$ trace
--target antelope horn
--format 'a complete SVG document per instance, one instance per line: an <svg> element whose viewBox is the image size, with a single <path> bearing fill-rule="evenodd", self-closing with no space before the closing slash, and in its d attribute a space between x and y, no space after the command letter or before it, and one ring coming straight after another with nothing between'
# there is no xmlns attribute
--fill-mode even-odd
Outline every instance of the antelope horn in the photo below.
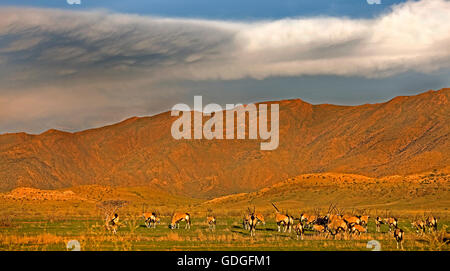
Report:
<svg viewBox="0 0 450 271"><path fill-rule="evenodd" d="M274 203L271 203L276 210L278 213L279 211L279 210L275 205Z"/></svg>

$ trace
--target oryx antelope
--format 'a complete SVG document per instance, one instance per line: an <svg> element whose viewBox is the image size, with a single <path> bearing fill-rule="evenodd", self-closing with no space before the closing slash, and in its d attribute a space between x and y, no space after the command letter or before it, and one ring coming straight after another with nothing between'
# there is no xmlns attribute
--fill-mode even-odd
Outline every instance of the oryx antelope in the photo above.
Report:
<svg viewBox="0 0 450 271"><path fill-rule="evenodd" d="M258 219L255 212L255 207L252 213L249 207L248 209L249 213L248 218L248 227L251 236L255 236L256 234L256 226L258 222Z"/></svg>
<svg viewBox="0 0 450 271"><path fill-rule="evenodd" d="M311 225L315 223L318 217L317 215L313 215L305 213L301 213L303 214L300 214L300 222L305 223Z"/></svg>
<svg viewBox="0 0 450 271"><path fill-rule="evenodd" d="M248 215L244 215L243 220L243 228L247 230L251 229L250 228L250 214L246 214ZM266 223L264 217L261 213L255 213L255 216L257 220L257 224L260 223L262 223L264 226Z"/></svg>
<svg viewBox="0 0 450 271"><path fill-rule="evenodd" d="M384 220L380 217L378 215L375 219L376 228L376 232L380 232L381 225L384 224Z"/></svg>
<svg viewBox="0 0 450 271"><path fill-rule="evenodd" d="M417 233L421 234L425 233L426 227L426 222L421 219L417 220L417 219L411 223L412 228L416 230Z"/></svg>
<svg viewBox="0 0 450 271"><path fill-rule="evenodd" d="M263 214L259 213L255 213L255 215L257 219L257 223L262 223L264 225L266 224Z"/></svg>
<svg viewBox="0 0 450 271"><path fill-rule="evenodd" d="M303 224L300 222L299 222L293 227L295 234L296 232L297 239L297 241L300 235L301 239L302 240L303 240L303 236L304 232Z"/></svg>
<svg viewBox="0 0 450 271"><path fill-rule="evenodd" d="M384 219L385 225L386 223L389 227L389 232L390 232L398 227L398 219L394 217L391 217Z"/></svg>
<svg viewBox="0 0 450 271"><path fill-rule="evenodd" d="M350 230L351 234L355 234L360 235L362 233L366 233L367 231L368 230L364 227L360 225L353 225Z"/></svg>
<svg viewBox="0 0 450 271"><path fill-rule="evenodd" d="M216 218L213 216L207 216L206 221L208 225L210 230L214 231L216 227Z"/></svg>
<svg viewBox="0 0 450 271"><path fill-rule="evenodd" d="M431 233L432 230L433 231L437 231L437 220L434 216L431 216L427 217L426 221L426 225Z"/></svg>
<svg viewBox="0 0 450 271"><path fill-rule="evenodd" d="M155 212L149 213L144 212L143 215L143 216L145 223L146 227L149 228L151 227L156 228L156 223L160 223L160 219Z"/></svg>
<svg viewBox="0 0 450 271"><path fill-rule="evenodd" d="M313 230L315 232L316 232L320 235L324 233L326 233L327 227L326 229L326 224L325 226L323 225L313 225L312 231Z"/></svg>
<svg viewBox="0 0 450 271"><path fill-rule="evenodd" d="M243 223L243 227L245 230L249 230L250 226L250 214L246 214L248 215L244 215L242 225Z"/></svg>
<svg viewBox="0 0 450 271"><path fill-rule="evenodd" d="M403 230L399 228L395 228L393 234L394 238L396 241L397 245L397 249L399 249L399 244L401 248L402 251L403 249L403 244L404 232Z"/></svg>
<svg viewBox="0 0 450 271"><path fill-rule="evenodd" d="M288 229L289 227L289 230L292 224L290 223L293 222L293 218L288 215L287 215L280 213L279 209L276 207L274 203L272 203L273 206L276 210L275 218L277 226L278 226L278 232L281 232L281 229L282 225L284 228L283 232L286 232Z"/></svg>
<svg viewBox="0 0 450 271"><path fill-rule="evenodd" d="M115 213L113 217L109 222L107 226L108 228L108 229L112 230L112 231L115 235L117 232L117 230L119 226L119 217L117 213Z"/></svg>
<svg viewBox="0 0 450 271"><path fill-rule="evenodd" d="M355 225L360 225L361 221L357 216L352 216L348 215L343 217L344 221L346 222L348 227L350 228Z"/></svg>
<svg viewBox="0 0 450 271"><path fill-rule="evenodd" d="M342 219L338 218L331 220L330 222L327 226L327 232L336 237L336 235L340 232L345 233L348 229L347 223Z"/></svg>
<svg viewBox="0 0 450 271"><path fill-rule="evenodd" d="M359 217L360 219L360 225L366 227L368 224L370 216L364 215Z"/></svg>
<svg viewBox="0 0 450 271"><path fill-rule="evenodd" d="M186 223L185 229L190 229L191 225L190 213L174 213L172 217L171 223L169 227L172 229L178 228L179 230L179 223L183 221L187 222Z"/></svg>

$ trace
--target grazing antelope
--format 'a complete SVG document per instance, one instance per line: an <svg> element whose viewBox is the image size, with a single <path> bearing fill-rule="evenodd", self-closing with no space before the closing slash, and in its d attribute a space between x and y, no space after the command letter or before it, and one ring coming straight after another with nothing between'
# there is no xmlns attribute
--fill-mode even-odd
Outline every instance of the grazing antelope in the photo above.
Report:
<svg viewBox="0 0 450 271"><path fill-rule="evenodd" d="M420 219L418 221L417 219L411 223L412 228L416 230L416 232L420 234L424 234L426 229L426 222Z"/></svg>
<svg viewBox="0 0 450 271"><path fill-rule="evenodd" d="M341 232L345 233L348 229L347 223L342 219L337 218L333 220L328 224L327 229L329 233L336 237L336 234L340 232Z"/></svg>
<svg viewBox="0 0 450 271"><path fill-rule="evenodd" d="M360 219L360 225L366 227L367 227L369 220L370 216L364 215L359 217Z"/></svg>
<svg viewBox="0 0 450 271"><path fill-rule="evenodd" d="M395 228L393 235L395 240L396 240L397 244L397 249L399 249L399 243L402 251L403 249L404 251L403 244L404 232L403 230L399 228Z"/></svg>
<svg viewBox="0 0 450 271"><path fill-rule="evenodd" d="M276 210L275 218L277 226L278 226L278 232L281 232L281 226L285 227L284 228L283 232L286 232L288 228L289 226L290 228L291 217L287 215L283 214L280 213L278 208L276 207L274 203L272 203L273 206Z"/></svg>
<svg viewBox="0 0 450 271"><path fill-rule="evenodd" d="M385 225L386 223L389 227L389 232L390 232L398 227L398 219L394 217L391 217L384 219Z"/></svg>
<svg viewBox="0 0 450 271"><path fill-rule="evenodd" d="M207 219L207 224L209 225L209 229L213 231L215 230L216 226L216 218L213 216L207 216L206 221Z"/></svg>
<svg viewBox="0 0 450 271"><path fill-rule="evenodd" d="M381 225L384 224L384 220L380 217L378 215L375 219L376 228L376 232L380 232Z"/></svg>
<svg viewBox="0 0 450 271"><path fill-rule="evenodd" d="M143 217L145 221L145 224L147 227L148 228L152 227L152 223L153 224L153 228L156 228L156 223L160 223L160 218L158 217L157 216L155 212L151 212L153 213L143 213Z"/></svg>
<svg viewBox="0 0 450 271"><path fill-rule="evenodd" d="M185 229L190 229L191 225L190 214L188 213L174 213L172 217L171 223L169 227L172 229L178 228L179 230L179 223L183 221L187 222L186 223Z"/></svg>
<svg viewBox="0 0 450 271"><path fill-rule="evenodd" d="M357 216L344 216L343 220L346 222L348 227L350 228L355 225L360 225L361 221Z"/></svg>
<svg viewBox="0 0 450 271"><path fill-rule="evenodd" d="M297 239L298 241L299 236L301 236L301 240L303 240L304 228L301 222L297 223L299 224L294 225L294 232L296 233Z"/></svg>
<svg viewBox="0 0 450 271"><path fill-rule="evenodd" d="M255 213L255 215L257 219L257 223L262 223L264 226L266 223L264 217L262 213Z"/></svg>
<svg viewBox="0 0 450 271"><path fill-rule="evenodd" d="M431 216L427 217L426 221L426 225L428 228L429 232L433 231L437 231L437 220L434 216Z"/></svg>
<svg viewBox="0 0 450 271"><path fill-rule="evenodd" d="M326 226L322 225L315 225L317 224L313 225L313 228L312 228L314 232L317 232L320 236L323 233L325 233L327 229Z"/></svg>
<svg viewBox="0 0 450 271"><path fill-rule="evenodd" d="M366 233L367 231L368 230L364 227L360 225L353 225L350 230L352 234L355 234L360 235L362 233Z"/></svg>

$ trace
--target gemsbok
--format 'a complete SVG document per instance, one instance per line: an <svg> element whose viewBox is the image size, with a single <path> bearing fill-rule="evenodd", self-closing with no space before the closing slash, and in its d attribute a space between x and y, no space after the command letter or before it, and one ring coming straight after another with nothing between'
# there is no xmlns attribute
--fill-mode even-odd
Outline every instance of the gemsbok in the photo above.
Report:
<svg viewBox="0 0 450 271"><path fill-rule="evenodd" d="M428 217L427 217L426 221L426 225L428 228L429 232L433 231L437 231L438 222L436 218L434 216L430 216Z"/></svg>
<svg viewBox="0 0 450 271"><path fill-rule="evenodd" d="M334 236L336 239L336 235L340 232L341 232L344 234L347 232L348 228L347 223L343 220L345 219L336 218L330 221L330 222L327 226L327 232Z"/></svg>
<svg viewBox="0 0 450 271"><path fill-rule="evenodd" d="M169 227L172 229L176 229L175 228L179 229L179 226L180 222L184 221L186 222L185 229L190 229L191 225L190 213L174 213L172 217L171 223Z"/></svg>
<svg viewBox="0 0 450 271"><path fill-rule="evenodd" d="M297 239L298 241L300 235L301 239L302 241L303 239L304 229L302 224L303 223L299 222L293 227L295 233L296 233Z"/></svg>
<svg viewBox="0 0 450 271"><path fill-rule="evenodd" d="M206 221L209 227L209 230L214 231L216 227L216 218L213 216L207 216Z"/></svg>
<svg viewBox="0 0 450 271"><path fill-rule="evenodd" d="M353 225L350 230L351 234L355 234L360 235L362 233L366 233L367 231L368 230L364 227L360 225Z"/></svg>
<svg viewBox="0 0 450 271"><path fill-rule="evenodd" d="M255 215L257 219L257 223L263 223L261 224L266 225L266 223L264 217L262 213L255 213Z"/></svg>
<svg viewBox="0 0 450 271"><path fill-rule="evenodd" d="M381 226L383 223L384 225L384 221L381 217L377 216L375 219L376 228L376 232L380 232Z"/></svg>
<svg viewBox="0 0 450 271"><path fill-rule="evenodd" d="M143 217L145 222L145 224L147 228L152 228L150 227L156 228L156 224L159 223L160 223L160 219L155 212L151 212L153 213L143 213Z"/></svg>
<svg viewBox="0 0 450 271"><path fill-rule="evenodd" d="M112 219L109 221L108 226L109 229L112 230L113 234L116 234L117 232L117 230L119 226L119 217L117 213L115 213Z"/></svg>
<svg viewBox="0 0 450 271"><path fill-rule="evenodd" d="M246 215L244 215L243 220L243 228L247 230L251 229L250 228L250 213ZM261 224L266 225L265 219L262 213L256 213L254 214L257 220L257 224L259 223L263 223Z"/></svg>
<svg viewBox="0 0 450 271"><path fill-rule="evenodd" d="M403 230L399 228L395 228L393 234L394 238L396 241L397 245L397 249L399 249L399 246L400 244L401 250L404 250L403 246L404 232Z"/></svg>
<svg viewBox="0 0 450 271"><path fill-rule="evenodd" d="M412 228L415 229L418 234L424 234L426 230L426 222L424 220L420 219L415 219L411 224Z"/></svg>
<svg viewBox="0 0 450 271"><path fill-rule="evenodd" d="M348 228L350 228L354 226L355 225L360 225L361 221L357 216L353 216L347 215L349 216L344 216L344 220L347 224Z"/></svg>
<svg viewBox="0 0 450 271"><path fill-rule="evenodd" d="M275 218L277 226L278 226L278 232L281 232L281 228L283 225L284 229L283 232L286 232L287 230L290 226L291 218L287 215L280 213L279 209L276 207L274 203L272 203L273 206L276 210Z"/></svg>
<svg viewBox="0 0 450 271"><path fill-rule="evenodd" d="M317 215L313 215L305 213L301 213L300 216L300 222L305 223L311 226L315 223L318 217Z"/></svg>
<svg viewBox="0 0 450 271"><path fill-rule="evenodd" d="M324 234L325 233L326 233L327 228L325 224L325 226L323 225L313 225L313 226L312 230L320 235Z"/></svg>
<svg viewBox="0 0 450 271"><path fill-rule="evenodd" d="M398 219L394 217L391 217L384 219L385 225L386 223L389 227L389 232L393 232L391 231L395 229L398 227Z"/></svg>
<svg viewBox="0 0 450 271"><path fill-rule="evenodd" d="M366 215L363 215L359 217L360 219L360 225L366 227L367 227L369 220L370 216Z"/></svg>
<svg viewBox="0 0 450 271"><path fill-rule="evenodd" d="M243 216L243 220L242 225L243 223L243 227L245 230L249 230L250 226L250 214L247 214Z"/></svg>
<svg viewBox="0 0 450 271"><path fill-rule="evenodd" d="M258 219L255 213L255 207L253 211L253 213L248 207L249 214L248 219L248 223L250 234L252 237L256 235L256 226L258 222Z"/></svg>

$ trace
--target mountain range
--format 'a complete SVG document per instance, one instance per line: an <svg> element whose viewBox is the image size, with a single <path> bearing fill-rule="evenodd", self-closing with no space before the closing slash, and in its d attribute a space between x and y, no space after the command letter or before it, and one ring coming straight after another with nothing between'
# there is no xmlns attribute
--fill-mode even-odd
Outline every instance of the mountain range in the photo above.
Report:
<svg viewBox="0 0 450 271"><path fill-rule="evenodd" d="M0 191L9 191L18 187L32 187L42 189L53 189L92 184L123 186L148 185L171 193L203 198L210 198L229 194L255 191L301 174L330 172L358 174L377 178L393 175L405 175L434 170L450 170L450 87L436 91L431 90L415 96L401 96L384 103L347 106L325 104L313 105L298 99L273 102L279 104L279 148L271 151L260 150L260 140L175 140L171 135L171 127L175 118L168 112L148 117L134 117L113 125L72 133L55 130L50 130L38 135L15 133L0 135Z"/></svg>

